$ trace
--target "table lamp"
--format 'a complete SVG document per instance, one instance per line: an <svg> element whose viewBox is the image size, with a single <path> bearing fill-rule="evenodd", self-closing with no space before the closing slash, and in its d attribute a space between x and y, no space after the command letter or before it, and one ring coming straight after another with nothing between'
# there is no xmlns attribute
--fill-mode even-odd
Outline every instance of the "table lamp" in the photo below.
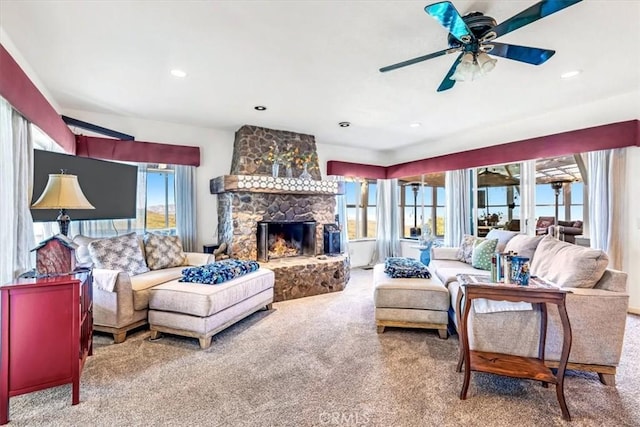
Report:
<svg viewBox="0 0 640 427"><path fill-rule="evenodd" d="M68 174L67 175L63 169L60 174L50 174L45 189L41 195L31 207L34 209L61 209L57 219L60 229L60 233L67 237L70 220L70 218L66 211L68 209L95 209L95 207L87 200L80 187L77 176Z"/></svg>

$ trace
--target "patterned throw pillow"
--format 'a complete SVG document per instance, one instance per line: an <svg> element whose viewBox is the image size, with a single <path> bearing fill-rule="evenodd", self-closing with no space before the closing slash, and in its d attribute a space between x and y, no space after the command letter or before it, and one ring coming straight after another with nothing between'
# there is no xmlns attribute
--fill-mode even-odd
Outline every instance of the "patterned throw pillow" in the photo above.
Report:
<svg viewBox="0 0 640 427"><path fill-rule="evenodd" d="M457 255L457 259L464 262L468 264L472 264L472 255L474 246L476 241L483 241L485 238L478 238L474 236L465 234L459 248Z"/></svg>
<svg viewBox="0 0 640 427"><path fill-rule="evenodd" d="M491 260L496 248L498 243L498 239L489 239L477 242L473 250L472 255L472 266L479 269L486 270L491 270Z"/></svg>
<svg viewBox="0 0 640 427"><path fill-rule="evenodd" d="M256 261L246 261L229 259L212 263L199 267L191 267L182 270L182 278L178 281L183 282L209 284L219 284L252 272L258 270L260 267Z"/></svg>
<svg viewBox="0 0 640 427"><path fill-rule="evenodd" d="M149 233L145 233L144 240L144 245L145 249L147 266L152 270L157 270L167 268L176 267L184 265L186 258L179 236L171 236Z"/></svg>
<svg viewBox="0 0 640 427"><path fill-rule="evenodd" d="M124 235L111 238L97 240L89 243L88 247L92 262L96 268L124 271L131 275L135 275L149 271L144 258L136 233L135 232Z"/></svg>
<svg viewBox="0 0 640 427"><path fill-rule="evenodd" d="M422 263L412 258L400 257L388 257L385 261L385 267L384 272L392 278L431 278L431 275L427 267Z"/></svg>

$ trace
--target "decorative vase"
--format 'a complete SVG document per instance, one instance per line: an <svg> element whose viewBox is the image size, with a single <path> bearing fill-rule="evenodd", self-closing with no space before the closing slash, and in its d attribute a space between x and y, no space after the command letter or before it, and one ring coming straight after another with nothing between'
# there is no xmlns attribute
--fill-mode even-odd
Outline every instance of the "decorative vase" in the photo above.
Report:
<svg viewBox="0 0 640 427"><path fill-rule="evenodd" d="M303 166L303 170L299 177L300 179L311 180L312 178L312 177L308 171L308 163L304 163Z"/></svg>
<svg viewBox="0 0 640 427"><path fill-rule="evenodd" d="M272 175L274 178L279 176L279 163L275 162L272 165Z"/></svg>
<svg viewBox="0 0 640 427"><path fill-rule="evenodd" d="M291 178L293 177L293 173L292 168L290 164L289 163L286 167L286 176L287 178Z"/></svg>

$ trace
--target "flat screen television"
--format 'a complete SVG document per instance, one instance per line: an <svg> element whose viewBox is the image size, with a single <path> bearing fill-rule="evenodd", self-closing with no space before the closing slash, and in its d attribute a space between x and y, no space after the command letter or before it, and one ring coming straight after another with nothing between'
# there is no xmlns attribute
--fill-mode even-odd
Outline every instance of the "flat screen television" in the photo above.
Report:
<svg viewBox="0 0 640 427"><path fill-rule="evenodd" d="M68 213L73 220L123 219L136 218L137 166L40 150L34 150L34 182L32 203L38 199L44 190L50 174L60 173L63 168L67 174L77 175L80 186L85 196L96 209L90 210L69 210ZM59 211L46 209L31 209L33 220L37 222L55 221Z"/></svg>

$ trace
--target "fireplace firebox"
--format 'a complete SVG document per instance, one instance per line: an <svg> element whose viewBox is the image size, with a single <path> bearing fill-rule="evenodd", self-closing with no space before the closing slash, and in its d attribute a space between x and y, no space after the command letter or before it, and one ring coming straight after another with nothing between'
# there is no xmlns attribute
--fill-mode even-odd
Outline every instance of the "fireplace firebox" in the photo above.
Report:
<svg viewBox="0 0 640 427"><path fill-rule="evenodd" d="M291 221L259 221L257 229L257 251L258 261L268 261L271 259L298 256L314 256L316 243L316 221L295 222Z"/></svg>

